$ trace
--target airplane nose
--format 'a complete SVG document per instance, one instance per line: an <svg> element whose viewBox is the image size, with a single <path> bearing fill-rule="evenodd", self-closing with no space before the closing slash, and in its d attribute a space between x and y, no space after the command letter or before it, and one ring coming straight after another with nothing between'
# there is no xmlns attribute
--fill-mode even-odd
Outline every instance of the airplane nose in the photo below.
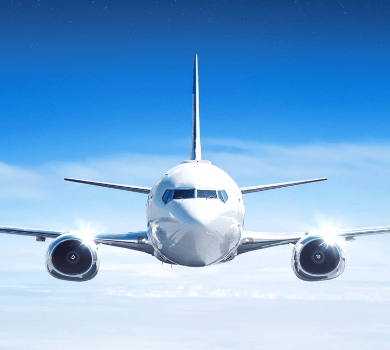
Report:
<svg viewBox="0 0 390 350"><path fill-rule="evenodd" d="M240 237L240 232L237 223L232 216L224 215L223 209L219 208L217 203L212 203L212 200L205 200L201 202L193 201L194 202L175 203L175 207L172 211L174 218L172 222L159 225L164 242L161 241L160 250L168 259L178 264L187 266L198 267L209 265L218 261L228 254L236 245ZM170 226L163 229L165 224Z"/></svg>
<svg viewBox="0 0 390 350"><path fill-rule="evenodd" d="M214 205L210 201L212 200L203 200L202 203L196 200L192 201L186 201L175 203L176 207L174 211L176 215L175 217L177 221L181 222L182 224L187 225L195 226L200 225L205 226L217 219L221 213L221 209Z"/></svg>

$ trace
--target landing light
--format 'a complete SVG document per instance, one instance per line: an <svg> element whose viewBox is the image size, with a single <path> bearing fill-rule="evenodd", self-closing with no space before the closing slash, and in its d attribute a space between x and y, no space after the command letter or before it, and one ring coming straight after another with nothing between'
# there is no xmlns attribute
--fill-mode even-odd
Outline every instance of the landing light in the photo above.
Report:
<svg viewBox="0 0 390 350"><path fill-rule="evenodd" d="M80 229L82 230L78 230L70 231L69 234L74 235L82 239L82 241L81 243L85 245L92 245L94 244L93 237L95 234L92 230L88 229Z"/></svg>
<svg viewBox="0 0 390 350"><path fill-rule="evenodd" d="M330 227L325 227L318 230L314 232L324 238L324 240L327 246L330 245L334 245L338 237L337 235L337 231L334 228Z"/></svg>

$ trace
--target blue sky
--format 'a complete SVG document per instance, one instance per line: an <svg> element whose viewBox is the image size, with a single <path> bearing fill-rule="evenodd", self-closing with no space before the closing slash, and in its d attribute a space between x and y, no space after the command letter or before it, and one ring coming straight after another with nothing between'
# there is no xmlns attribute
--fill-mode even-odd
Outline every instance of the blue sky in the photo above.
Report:
<svg viewBox="0 0 390 350"><path fill-rule="evenodd" d="M18 136L29 143L28 149L9 131L3 138L8 147L1 153L3 159L11 162L16 158L25 163L47 160L83 158L99 153L108 155L120 152L138 152L146 149L153 153L173 151L171 147L161 147L161 133L169 133L169 138L187 140L191 109L192 59L194 53L199 54L202 128L202 138L243 138L254 141L279 143L366 141L387 140L389 100L389 7L385 2L371 1L320 2L316 1L130 1L4 1L1 5L2 56L1 101L2 128L17 131ZM173 150L185 158L188 150ZM237 124L250 126L237 131ZM55 147L46 147L50 140Z"/></svg>
<svg viewBox="0 0 390 350"><path fill-rule="evenodd" d="M0 131L0 224L5 225L69 230L87 227L96 232L125 232L145 229L145 196L63 182L65 176L151 187L164 171L189 157L193 55L199 54L201 136L203 156L229 173L240 186L246 186L327 176L327 182L245 196L247 229L255 231L302 232L329 224L338 228L380 226L389 225L390 167L389 113L390 109L390 5L383 1L104 1L3 1L0 5ZM311 349L315 341L317 348L389 349L390 278L388 252L390 237L368 237L344 246L349 260L346 272L337 280L321 283L304 283L295 277L290 267L291 247L280 247L239 257L229 264L202 269L172 268L140 253L103 246L101 270L95 279L82 285L55 280L44 271L44 254L48 243L36 243L32 238L1 236L0 273L0 349L114 348L209 349L257 349L261 343L268 349Z"/></svg>

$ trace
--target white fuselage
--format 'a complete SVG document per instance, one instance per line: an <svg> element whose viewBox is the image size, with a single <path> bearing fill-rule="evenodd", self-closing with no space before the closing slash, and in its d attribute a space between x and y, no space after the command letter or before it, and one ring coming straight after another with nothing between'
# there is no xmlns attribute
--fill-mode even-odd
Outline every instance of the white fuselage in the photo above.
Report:
<svg viewBox="0 0 390 350"><path fill-rule="evenodd" d="M229 175L208 161L199 161L193 160L184 162L168 171L158 179L150 192L147 203L147 218L149 239L155 250L156 257L165 262L187 266L197 267L211 265L234 257L237 247L240 242L244 219L245 209L240 189ZM218 197L206 198L201 197L206 193L216 193ZM167 199L169 190L173 191L178 190L172 198ZM188 193L195 194L185 198L179 198L181 193ZM223 190L227 195L227 200L223 201L220 194ZM179 190L195 190L187 192Z"/></svg>

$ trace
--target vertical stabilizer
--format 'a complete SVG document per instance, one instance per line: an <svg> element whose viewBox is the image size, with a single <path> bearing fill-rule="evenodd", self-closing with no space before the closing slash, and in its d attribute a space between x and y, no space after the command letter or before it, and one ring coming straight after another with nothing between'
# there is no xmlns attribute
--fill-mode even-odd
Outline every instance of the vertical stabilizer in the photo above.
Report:
<svg viewBox="0 0 390 350"><path fill-rule="evenodd" d="M199 113L199 94L198 71L198 57L195 53L194 60L193 86L193 93L192 116L192 132L191 147L190 160L201 160L201 151L200 136Z"/></svg>

